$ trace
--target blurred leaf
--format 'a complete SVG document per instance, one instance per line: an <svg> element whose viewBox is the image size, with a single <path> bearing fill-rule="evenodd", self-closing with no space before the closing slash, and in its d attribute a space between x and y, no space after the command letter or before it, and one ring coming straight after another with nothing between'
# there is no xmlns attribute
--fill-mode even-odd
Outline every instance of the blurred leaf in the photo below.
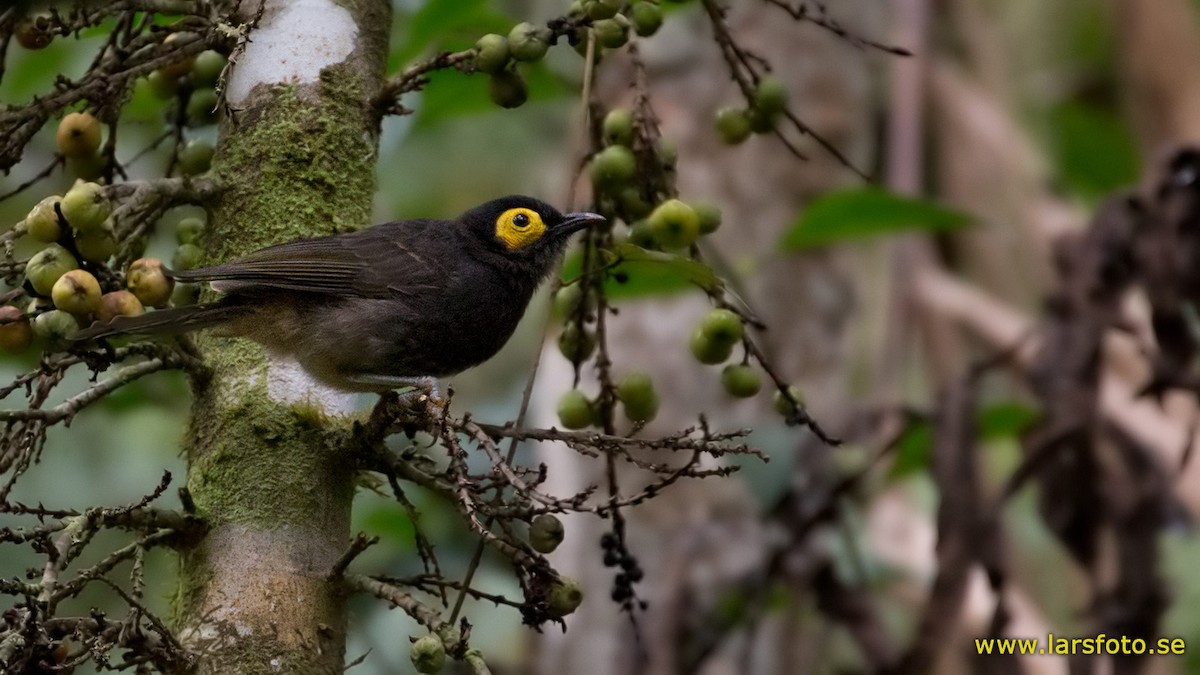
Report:
<svg viewBox="0 0 1200 675"><path fill-rule="evenodd" d="M489 112L504 112L492 102L488 94L488 77L483 74L468 75L454 70L444 70L431 73L429 77L430 82L425 88L418 104L414 127L418 129L427 128L451 117ZM528 84L530 102L546 101L569 94L570 90L541 63L521 69ZM520 114L514 110L508 114Z"/></svg>
<svg viewBox="0 0 1200 675"><path fill-rule="evenodd" d="M402 507L397 504L384 504L368 510L363 520L363 526L370 534L379 536L386 541L391 548L403 550L413 548L415 530L412 523Z"/></svg>
<svg viewBox="0 0 1200 675"><path fill-rule="evenodd" d="M633 244L626 243L617 246L609 256L608 262L614 266L609 269L605 286L606 293L612 298L630 298L667 295L687 290L698 286L707 290L716 290L723 284L710 267L694 260L673 254L645 250ZM582 251L577 251L568 257L563 266L563 279L568 281L578 278L582 272Z"/></svg>
<svg viewBox="0 0 1200 675"><path fill-rule="evenodd" d="M976 426L978 440L988 441L1019 436L1041 417L1036 409L1014 402L1007 402L984 407L977 411ZM900 478L926 469L931 461L933 440L931 423L927 420L917 420L910 423L897 441L895 456L890 473L890 478Z"/></svg>
<svg viewBox="0 0 1200 675"><path fill-rule="evenodd" d="M827 194L811 203L783 236L781 243L784 250L799 250L867 237L894 234L909 230L935 232L959 228L971 223L971 217L966 214L943 206L933 201L903 196L877 188L860 188Z"/></svg>
<svg viewBox="0 0 1200 675"><path fill-rule="evenodd" d="M892 479L905 477L925 469L930 462L932 442L932 429L930 423L924 420L918 420L909 424L902 434L896 445L895 455L889 475Z"/></svg>
<svg viewBox="0 0 1200 675"><path fill-rule="evenodd" d="M1131 132L1114 111L1076 101L1067 101L1056 107L1051 114L1051 137L1058 169L1064 182L1073 189L1090 198L1096 198L1117 188L1136 182L1139 172L1138 154Z"/></svg>
<svg viewBox="0 0 1200 675"><path fill-rule="evenodd" d="M1029 406L1013 402L1008 402L985 407L979 411L977 422L977 430L981 440L990 440L1018 436L1038 421L1040 414L1037 410Z"/></svg>
<svg viewBox="0 0 1200 675"><path fill-rule="evenodd" d="M513 19L484 0L429 0L405 22L408 29L403 39L396 41L397 46L389 56L389 67L393 70L408 63L435 45L439 49L464 49L472 46L477 39L488 32L506 33L515 23Z"/></svg>

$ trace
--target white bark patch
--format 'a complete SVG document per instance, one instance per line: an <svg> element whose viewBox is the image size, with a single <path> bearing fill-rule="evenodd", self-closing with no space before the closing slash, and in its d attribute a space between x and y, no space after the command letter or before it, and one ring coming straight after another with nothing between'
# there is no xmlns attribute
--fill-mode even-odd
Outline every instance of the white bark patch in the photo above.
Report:
<svg viewBox="0 0 1200 675"><path fill-rule="evenodd" d="M259 84L272 85L290 83L302 84L316 82L322 69L345 60L355 48L358 31L349 11L330 0L286 0L271 3L258 26L252 33L245 51L232 69L226 94L228 102L235 107L243 107L253 88Z"/></svg>
<svg viewBox="0 0 1200 675"><path fill-rule="evenodd" d="M277 354L267 353L267 383L268 395L274 400L287 404L307 402L319 404L327 415L348 415L356 411L358 398L356 394L328 387L317 382L293 359Z"/></svg>

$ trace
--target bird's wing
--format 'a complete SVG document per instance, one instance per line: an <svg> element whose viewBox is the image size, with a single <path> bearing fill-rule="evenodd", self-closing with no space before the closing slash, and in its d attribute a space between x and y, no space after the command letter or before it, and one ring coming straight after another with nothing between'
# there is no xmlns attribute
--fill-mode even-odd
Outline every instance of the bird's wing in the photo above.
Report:
<svg viewBox="0 0 1200 675"><path fill-rule="evenodd" d="M226 291L247 290L258 288L279 289L334 295L383 298L407 294L419 289L439 286L439 277L449 272L435 263L445 235L423 221L410 221L402 223L391 223L352 233L294 241L268 247L227 263L200 269L171 272L174 278L181 281L216 281L215 288Z"/></svg>

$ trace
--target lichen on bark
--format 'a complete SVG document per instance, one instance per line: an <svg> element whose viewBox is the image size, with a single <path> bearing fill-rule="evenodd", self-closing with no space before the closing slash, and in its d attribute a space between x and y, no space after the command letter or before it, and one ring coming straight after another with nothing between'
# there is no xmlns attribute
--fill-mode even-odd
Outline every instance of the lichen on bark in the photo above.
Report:
<svg viewBox="0 0 1200 675"><path fill-rule="evenodd" d="M187 486L197 514L211 527L202 542L182 552L179 584L174 603L174 617L185 645L198 652L200 673L341 673L345 644L344 595L339 582L327 577L348 543L354 476L332 433L349 423L343 418L314 416L273 398L267 388L267 360L262 347L246 341L202 334L196 339L213 376L197 383L193 417L184 448L189 466ZM206 254L209 262L226 260L274 243L368 226L373 198L378 121L370 103L382 79L391 4L376 0L341 3L351 12L360 33L348 60L326 67L308 84L257 85L242 108L224 118L212 173L224 187L212 203Z"/></svg>

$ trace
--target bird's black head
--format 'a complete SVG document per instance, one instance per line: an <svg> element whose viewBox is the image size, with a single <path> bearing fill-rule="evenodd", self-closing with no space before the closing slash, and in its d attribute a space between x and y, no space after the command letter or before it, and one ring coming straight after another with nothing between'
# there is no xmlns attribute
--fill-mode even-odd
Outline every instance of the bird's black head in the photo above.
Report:
<svg viewBox="0 0 1200 675"><path fill-rule="evenodd" d="M467 227L473 239L483 244L483 248L496 260L505 260L542 275L549 271L550 266L565 247L571 235L593 223L605 220L602 216L592 213L577 213L563 214L552 206L535 198L524 196L507 196L487 202L462 214L458 220Z"/></svg>

